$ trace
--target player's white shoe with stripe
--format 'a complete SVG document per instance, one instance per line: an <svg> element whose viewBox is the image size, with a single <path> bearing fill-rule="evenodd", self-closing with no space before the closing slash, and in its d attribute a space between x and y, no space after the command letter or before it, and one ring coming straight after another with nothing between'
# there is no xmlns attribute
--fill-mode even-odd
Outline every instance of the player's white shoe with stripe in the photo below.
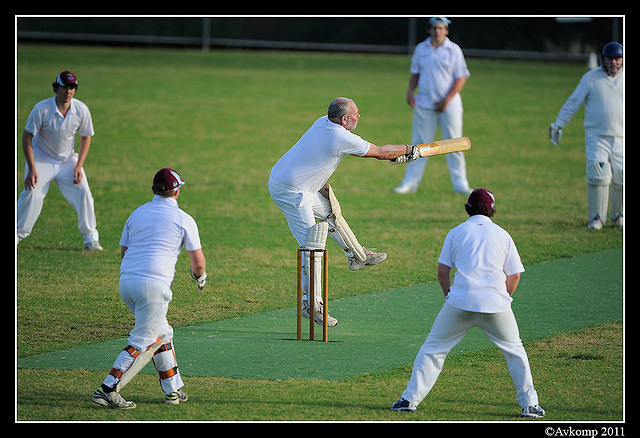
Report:
<svg viewBox="0 0 640 438"><path fill-rule="evenodd" d="M94 392L92 399L93 402L102 406L117 409L132 409L136 407L136 403L127 401L116 391L106 392L99 388Z"/></svg>
<svg viewBox="0 0 640 438"><path fill-rule="evenodd" d="M165 403L170 404L174 404L174 405L185 402L189 399L187 395L182 389L177 390L165 395Z"/></svg>
<svg viewBox="0 0 640 438"><path fill-rule="evenodd" d="M588 228L597 230L601 230L603 227L603 222L599 215L597 215L588 223Z"/></svg>
<svg viewBox="0 0 640 438"><path fill-rule="evenodd" d="M624 226L624 218L622 213L620 213L615 219L611 219L612 221L617 227L622 229Z"/></svg>
<svg viewBox="0 0 640 438"><path fill-rule="evenodd" d="M401 398L394 402L391 407L391 410L398 411L412 412L416 412L416 405L409 401L403 398Z"/></svg>
<svg viewBox="0 0 640 438"><path fill-rule="evenodd" d="M530 406L523 408L521 415L521 417L534 418L541 418L545 416L545 412L543 408L538 405L534 405L536 406Z"/></svg>
<svg viewBox="0 0 640 438"><path fill-rule="evenodd" d="M323 324L323 309L321 304L319 309L314 309L315 314L314 319L315 323L321 325ZM302 309L301 314L305 319L310 319L310 309L308 304L305 300L302 305ZM328 315L327 326L330 327L335 327L338 323L337 319L334 318Z"/></svg>
<svg viewBox="0 0 640 438"><path fill-rule="evenodd" d="M348 257L349 269L352 270L357 270L362 268L366 266L370 266L375 265L387 259L387 253L376 253L369 249L363 248L365 252L366 256L366 260L364 262L359 260L354 256Z"/></svg>

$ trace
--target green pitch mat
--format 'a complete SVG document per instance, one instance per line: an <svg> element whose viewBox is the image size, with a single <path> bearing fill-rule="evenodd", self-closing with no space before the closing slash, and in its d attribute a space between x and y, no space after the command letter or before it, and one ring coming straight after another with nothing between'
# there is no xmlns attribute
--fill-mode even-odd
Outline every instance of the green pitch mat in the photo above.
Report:
<svg viewBox="0 0 640 438"><path fill-rule="evenodd" d="M329 329L329 342L296 341L296 312L293 308L175 329L174 339L180 372L185 376L221 376L242 378L277 379L306 378L332 380L385 370L412 363L444 301L438 282L424 284L377 292L329 302L330 314L339 320L338 326ZM623 320L623 253L622 248L527 266L512 304L524 342L605 322ZM18 359L18 368L88 369L108 371L118 353L126 344L126 338L109 341ZM488 348L492 345L478 329L473 329L452 353ZM303 338L308 335L308 320L303 320ZM316 325L316 339L322 339L322 327ZM148 365L142 372L154 373L153 365Z"/></svg>

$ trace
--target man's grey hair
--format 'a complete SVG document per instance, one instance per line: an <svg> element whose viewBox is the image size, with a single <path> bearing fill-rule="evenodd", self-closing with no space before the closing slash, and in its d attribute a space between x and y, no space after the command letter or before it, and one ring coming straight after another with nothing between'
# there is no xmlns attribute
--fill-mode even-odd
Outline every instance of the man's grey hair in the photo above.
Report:
<svg viewBox="0 0 640 438"><path fill-rule="evenodd" d="M329 120L336 122L340 122L343 115L350 115L351 107L350 108L351 99L343 97L338 97L331 102L328 108L328 112L327 112Z"/></svg>

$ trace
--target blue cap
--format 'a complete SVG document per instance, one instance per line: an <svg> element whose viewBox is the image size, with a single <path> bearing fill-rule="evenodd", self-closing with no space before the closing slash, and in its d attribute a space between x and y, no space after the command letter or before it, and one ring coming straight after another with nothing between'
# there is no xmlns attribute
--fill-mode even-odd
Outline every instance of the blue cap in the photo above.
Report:
<svg viewBox="0 0 640 438"><path fill-rule="evenodd" d="M623 57L623 45L617 42L608 42L604 47L601 54L602 56L619 57Z"/></svg>

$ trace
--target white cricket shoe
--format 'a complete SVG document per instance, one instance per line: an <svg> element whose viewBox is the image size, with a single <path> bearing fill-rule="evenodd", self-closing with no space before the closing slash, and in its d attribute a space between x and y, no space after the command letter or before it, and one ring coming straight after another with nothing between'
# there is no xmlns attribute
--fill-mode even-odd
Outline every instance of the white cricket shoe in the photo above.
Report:
<svg viewBox="0 0 640 438"><path fill-rule="evenodd" d="M415 413L416 411L417 406L413 403L403 398L401 398L394 402L391 407L391 410L398 411L410 412Z"/></svg>
<svg viewBox="0 0 640 438"><path fill-rule="evenodd" d="M393 193L401 194L405 194L414 193L417 191L417 185L409 184L401 184L393 189Z"/></svg>
<svg viewBox="0 0 640 438"><path fill-rule="evenodd" d="M116 391L106 392L101 389L103 388L98 388L94 393L92 399L93 402L99 405L115 409L132 409L136 407L136 403L127 401Z"/></svg>
<svg viewBox="0 0 640 438"><path fill-rule="evenodd" d="M320 309L314 309L314 321L316 324L323 325L323 317L324 319L323 311L323 307L320 303ZM307 301L302 302L302 310L301 315L306 319L310 319L310 308ZM328 315L327 324L328 327L335 327L338 323L337 319L334 318Z"/></svg>
<svg viewBox="0 0 640 438"><path fill-rule="evenodd" d="M366 266L370 266L375 265L387 259L387 253L376 253L366 248L363 248L365 252L366 256L366 260L364 262L359 260L354 256L348 258L349 269L353 271L360 269Z"/></svg>
<svg viewBox="0 0 640 438"><path fill-rule="evenodd" d="M622 229L624 226L624 220L623 215L621 212L616 219L612 219L613 223L619 228Z"/></svg>
<svg viewBox="0 0 640 438"><path fill-rule="evenodd" d="M165 403L177 405L177 404L186 402L188 400L188 396L187 395L182 389L178 389L178 390L170 392L170 393L165 395Z"/></svg>
<svg viewBox="0 0 640 438"><path fill-rule="evenodd" d="M521 415L521 417L532 418L541 418L545 416L545 412L543 408L538 405L534 405L536 406L530 406L523 408Z"/></svg>
<svg viewBox="0 0 640 438"><path fill-rule="evenodd" d="M93 251L102 251L103 249L99 243L98 241L91 241L93 242L88 242L85 244L84 245L84 250Z"/></svg>
<svg viewBox="0 0 640 438"><path fill-rule="evenodd" d="M603 227L603 222L598 214L588 223L588 228L597 230L601 230Z"/></svg>

